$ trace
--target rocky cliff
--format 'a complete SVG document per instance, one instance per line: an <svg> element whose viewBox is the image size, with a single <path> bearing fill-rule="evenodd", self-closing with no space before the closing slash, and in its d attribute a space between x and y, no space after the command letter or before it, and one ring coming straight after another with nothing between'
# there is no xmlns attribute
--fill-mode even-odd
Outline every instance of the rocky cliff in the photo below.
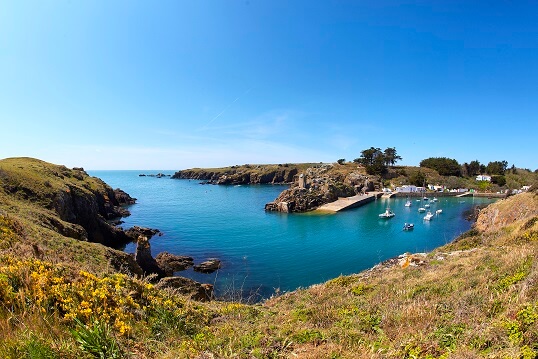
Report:
<svg viewBox="0 0 538 359"><path fill-rule="evenodd" d="M0 161L0 190L4 205L11 204L10 210L15 210L24 216L31 217L42 225L55 231L64 236L86 241L100 243L110 247L119 247L133 240L120 229L112 225L108 221L117 218L130 215L129 211L123 206L134 203L136 199L132 198L126 193L118 189L114 190L100 179L90 176L81 168L68 169L64 166L60 166L29 158L8 158Z"/></svg>
<svg viewBox="0 0 538 359"><path fill-rule="evenodd" d="M207 181L213 184L235 185L240 184L285 184L294 182L298 173L306 165L302 164L266 165L250 165L245 165L211 169L189 169L176 172L172 177L174 179L193 179Z"/></svg>

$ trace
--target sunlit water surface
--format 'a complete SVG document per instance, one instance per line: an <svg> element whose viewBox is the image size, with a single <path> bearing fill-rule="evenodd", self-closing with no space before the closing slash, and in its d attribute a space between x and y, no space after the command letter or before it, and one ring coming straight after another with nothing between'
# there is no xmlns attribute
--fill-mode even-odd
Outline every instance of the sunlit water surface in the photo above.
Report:
<svg viewBox="0 0 538 359"><path fill-rule="evenodd" d="M201 185L196 180L174 180L169 178L139 177L138 173L151 173L147 171L90 171L91 175L99 177L114 188L119 187L138 199L137 204L130 206L131 216L124 219L124 229L136 225L160 229L164 235L154 237L151 242L153 256L163 251L194 257L196 264L212 257L222 260L222 269L212 274L201 274L190 269L175 274L215 285L217 295L230 295L247 297L254 292L258 298L267 297L277 290L284 292L326 281L342 274L356 273L405 252L426 252L445 244L470 228L471 224L462 214L476 204L488 203L493 200L471 197L463 199L440 197L438 202L431 202L431 211L442 209L442 213L429 222L423 220L424 213L418 213L419 202L414 201L411 207L404 207L405 198L381 199L364 206L335 214L295 214L265 213L264 204L273 200L287 187L274 185L229 186ZM379 219L378 214L384 212L388 205L396 214L392 219ZM401 230L405 222L416 224L414 230L409 232ZM124 249L128 252L134 252L135 246L131 244Z"/></svg>

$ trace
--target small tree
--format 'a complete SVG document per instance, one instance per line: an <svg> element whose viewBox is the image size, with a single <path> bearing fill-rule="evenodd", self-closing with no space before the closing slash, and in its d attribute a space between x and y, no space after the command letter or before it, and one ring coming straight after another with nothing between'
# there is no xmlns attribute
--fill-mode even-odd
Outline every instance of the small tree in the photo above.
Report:
<svg viewBox="0 0 538 359"><path fill-rule="evenodd" d="M340 159L339 160L338 158L337 163L341 165L345 163L345 159L343 158Z"/></svg>

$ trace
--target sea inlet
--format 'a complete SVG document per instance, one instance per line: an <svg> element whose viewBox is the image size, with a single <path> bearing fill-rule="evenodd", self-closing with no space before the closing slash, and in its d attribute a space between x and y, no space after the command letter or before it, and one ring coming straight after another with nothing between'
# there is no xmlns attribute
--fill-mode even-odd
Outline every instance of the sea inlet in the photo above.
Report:
<svg viewBox="0 0 538 359"><path fill-rule="evenodd" d="M156 236L150 241L153 255L165 251L175 254L192 256L197 264L212 257L222 260L222 268L211 274L196 273L192 269L175 273L201 282L214 284L216 295L225 298L261 300L272 295L323 282L341 275L357 273L385 260L407 252L426 252L449 242L470 228L472 223L465 219L464 212L479 204L486 204L494 201L486 198L460 198L440 197L438 201L430 203L432 213L441 208L443 212L427 222L423 220L424 214L418 212L420 202L413 202L412 207L405 207L405 198L380 199L360 207L333 214L306 213L302 214L269 213L264 211L264 204L275 199L286 186L278 185L249 185L237 186L201 185L197 180L176 180L169 177L139 177L138 173L152 173L157 171L88 171L91 175L99 177L114 188L119 187L138 199L137 203L129 208L132 215L124 219L124 229L136 225L160 229L164 236ZM388 206L396 215L389 219L380 219L378 214L383 213ZM414 223L414 231L402 231L404 223ZM135 249L134 244L129 244L124 251L132 253ZM174 171L158 171L168 175Z"/></svg>

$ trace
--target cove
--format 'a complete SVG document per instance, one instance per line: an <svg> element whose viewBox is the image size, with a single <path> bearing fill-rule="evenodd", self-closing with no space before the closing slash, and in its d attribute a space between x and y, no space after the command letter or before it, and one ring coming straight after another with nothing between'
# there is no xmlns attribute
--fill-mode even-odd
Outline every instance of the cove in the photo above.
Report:
<svg viewBox="0 0 538 359"><path fill-rule="evenodd" d="M478 204L486 204L494 201L486 198L462 198L440 197L438 202L430 203L432 214L437 208L444 211L430 222L423 220L424 213L418 213L419 203L414 201L411 207L405 207L405 198L380 199L361 207L334 214L318 214L310 212L302 214L269 213L264 211L264 204L275 199L286 186L272 185L229 186L201 185L195 180L177 180L168 178L138 177L138 173L157 173L157 171L87 171L93 176L99 177L114 188L119 187L138 199L136 204L130 207L131 216L124 218L123 228L139 225L159 229L164 234L151 240L152 252L154 256L163 251L175 254L192 256L197 264L209 258L222 259L222 267L217 273L203 274L188 270L175 273L201 282L214 284L217 297L260 300L278 292L285 292L327 281L340 275L357 273L385 260L406 252L426 252L449 242L471 227L471 223L465 219L463 213ZM378 214L384 212L388 205L396 213L395 218L379 219ZM402 231L404 222L416 224L413 231ZM129 244L124 251L134 253L135 245ZM173 171L159 171L166 174L173 174Z"/></svg>

